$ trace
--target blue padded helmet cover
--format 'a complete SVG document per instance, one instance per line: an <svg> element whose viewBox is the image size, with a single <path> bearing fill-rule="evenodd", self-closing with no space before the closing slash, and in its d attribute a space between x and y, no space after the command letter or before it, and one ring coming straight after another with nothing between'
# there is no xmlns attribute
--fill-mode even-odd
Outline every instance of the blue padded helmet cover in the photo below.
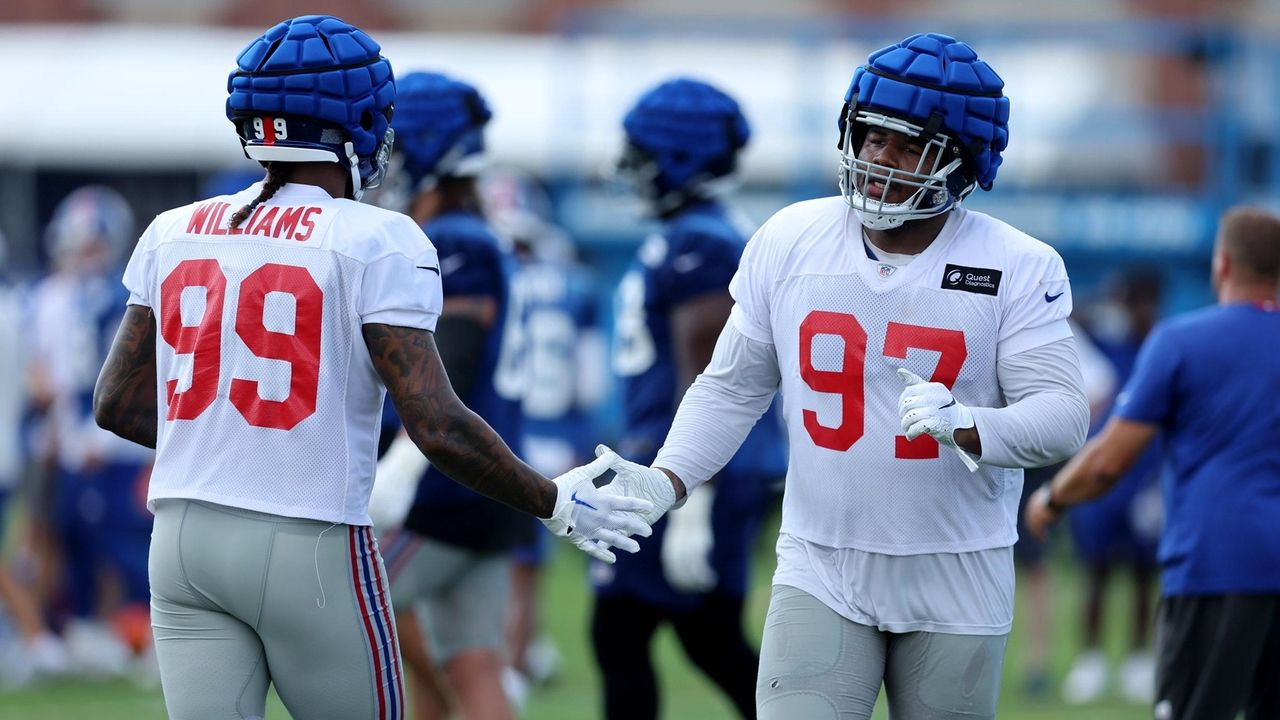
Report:
<svg viewBox="0 0 1280 720"><path fill-rule="evenodd" d="M677 189L699 176L720 176L733 171L737 152L746 145L750 137L750 127L737 102L724 92L704 82L686 78L676 78L663 83L643 94L624 118L623 125L629 143L650 154L661 169L659 180L661 193Z"/></svg>
<svg viewBox="0 0 1280 720"><path fill-rule="evenodd" d="M927 126L932 115L941 120L941 131L957 142L978 184L985 190L990 190L1002 160L1001 154L1008 144L1009 99L1003 95L1004 82L967 44L946 35L928 33L912 35L899 43L873 52L866 64L856 70L845 96L846 106L839 121L841 133L859 110L867 110L908 120L923 127Z"/></svg>
<svg viewBox="0 0 1280 720"><path fill-rule="evenodd" d="M426 176L449 175L460 159L484 152L483 129L493 114L476 87L438 73L414 72L401 78L398 84L396 115L393 125L396 132L397 149L404 161L404 167L414 188Z"/></svg>
<svg viewBox="0 0 1280 720"><path fill-rule="evenodd" d="M315 119L339 127L347 133L359 158L368 159L374 154L390 123L396 88L390 63L379 54L380 45L358 28L332 16L301 16L277 24L247 46L237 58L237 67L228 78L227 116L234 122L247 115L266 113Z"/></svg>

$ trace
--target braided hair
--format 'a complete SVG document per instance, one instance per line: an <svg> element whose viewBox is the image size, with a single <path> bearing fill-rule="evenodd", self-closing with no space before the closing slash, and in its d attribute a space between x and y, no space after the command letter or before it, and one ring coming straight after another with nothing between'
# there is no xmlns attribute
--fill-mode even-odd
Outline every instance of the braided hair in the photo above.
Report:
<svg viewBox="0 0 1280 720"><path fill-rule="evenodd" d="M236 228L249 217L260 204L272 198L279 189L289 181L292 165L273 162L267 162L266 167L266 175L262 190L254 200L234 213L230 220L230 228Z"/></svg>

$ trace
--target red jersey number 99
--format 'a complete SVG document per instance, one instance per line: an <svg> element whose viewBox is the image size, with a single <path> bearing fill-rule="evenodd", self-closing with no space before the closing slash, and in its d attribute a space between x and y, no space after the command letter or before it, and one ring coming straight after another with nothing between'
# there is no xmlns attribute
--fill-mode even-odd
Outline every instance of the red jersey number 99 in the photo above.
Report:
<svg viewBox="0 0 1280 720"><path fill-rule="evenodd" d="M240 285L234 313L234 330L250 351L258 357L290 363L290 392L284 400L267 400L260 397L258 380L232 377L228 399L252 426L288 430L316 412L320 360L323 293L305 267L268 263L253 271ZM192 379L189 387L179 392L177 379L167 380L168 420L195 420L216 400L221 372L222 326L227 280L215 259L193 259L180 262L161 284L161 335L178 355L192 354ZM293 334L268 330L263 320L268 293L284 293L294 297L296 313ZM204 312L197 325L184 325L181 311L182 295L191 287L204 291Z"/></svg>

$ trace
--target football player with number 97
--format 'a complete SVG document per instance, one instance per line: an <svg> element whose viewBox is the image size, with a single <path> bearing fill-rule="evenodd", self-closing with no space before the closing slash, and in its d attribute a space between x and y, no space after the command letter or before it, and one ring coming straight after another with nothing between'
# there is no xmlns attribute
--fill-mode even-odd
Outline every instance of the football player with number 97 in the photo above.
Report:
<svg viewBox="0 0 1280 720"><path fill-rule="evenodd" d="M547 479L517 459L493 430L460 402L449 383L433 336L443 303L438 252L410 217L358 203L365 190L379 185L390 153L395 87L391 67L369 35L335 17L303 16L277 24L245 48L229 78L228 112L248 156L266 166L266 178L245 190L164 212L144 232L124 273L129 305L95 389L94 410L99 425L157 451L147 504L155 514L149 565L153 630L168 714L172 718L262 717L269 683L295 718L403 718L402 672L386 576L367 513L382 405L388 391L409 435L434 466L475 490L542 518L551 530L601 560L614 557L608 548L639 549L629 535L650 533L633 512L651 507L643 500L607 495L592 486L609 459Z"/></svg>
<svg viewBox="0 0 1280 720"><path fill-rule="evenodd" d="M664 445L649 468L621 460L613 490L646 495L663 511L718 471L780 390L791 450L772 596L764 632L755 701L760 718L869 718L883 684L892 719L993 718L1013 605L1015 520L1024 468L1050 464L1073 454L1084 441L1089 412L1067 318L1072 304L1063 261L1051 247L987 215L959 206L976 187L991 189L1006 145L1009 106L1000 77L966 44L944 35L920 34L875 52L854 74L839 119L841 196L792 204L772 217L750 240L730 288L735 304L709 365L685 395Z"/></svg>

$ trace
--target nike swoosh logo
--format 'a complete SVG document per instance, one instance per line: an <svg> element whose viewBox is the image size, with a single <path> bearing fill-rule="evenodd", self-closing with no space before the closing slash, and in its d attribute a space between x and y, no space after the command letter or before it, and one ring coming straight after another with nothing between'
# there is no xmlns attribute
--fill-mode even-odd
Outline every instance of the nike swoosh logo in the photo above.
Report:
<svg viewBox="0 0 1280 720"><path fill-rule="evenodd" d="M440 271L438 267L432 266L415 266L419 269L430 270L440 276Z"/></svg>
<svg viewBox="0 0 1280 720"><path fill-rule="evenodd" d="M1052 303L1059 299L1063 295L1065 291L1064 291L1054 295L1051 295L1047 292L1045 293L1044 298L1047 303Z"/></svg>
<svg viewBox="0 0 1280 720"><path fill-rule="evenodd" d="M576 504L581 505L593 510L599 510L596 507L578 498L576 491L571 495L571 500Z"/></svg>

